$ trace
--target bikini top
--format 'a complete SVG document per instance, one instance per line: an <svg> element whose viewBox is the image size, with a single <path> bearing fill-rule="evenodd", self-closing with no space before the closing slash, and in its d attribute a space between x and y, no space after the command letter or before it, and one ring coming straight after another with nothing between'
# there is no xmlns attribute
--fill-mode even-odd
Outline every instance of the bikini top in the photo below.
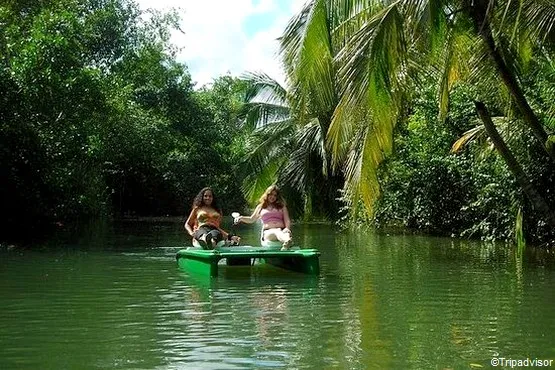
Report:
<svg viewBox="0 0 555 370"><path fill-rule="evenodd" d="M214 226L219 227L221 218L221 214L215 210L211 208L197 208L197 216L195 228L197 228L205 224L209 224Z"/></svg>
<svg viewBox="0 0 555 370"><path fill-rule="evenodd" d="M279 222L284 223L284 218L283 209L272 209L270 210L266 209L262 209L260 212L260 217L263 223L275 222Z"/></svg>

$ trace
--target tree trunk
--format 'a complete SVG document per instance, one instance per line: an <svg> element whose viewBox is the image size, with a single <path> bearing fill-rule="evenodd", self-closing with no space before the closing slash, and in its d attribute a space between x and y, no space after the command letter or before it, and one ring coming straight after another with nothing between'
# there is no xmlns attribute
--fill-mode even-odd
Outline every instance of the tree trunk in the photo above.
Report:
<svg viewBox="0 0 555 370"><path fill-rule="evenodd" d="M489 7L489 0L473 0L474 4L471 8L471 17L477 32L487 46L488 52L493 61L504 83L521 113L524 120L530 128L535 136L551 159L555 162L555 146L548 144L548 135L538 118L531 108L516 78L508 66L498 49L495 41L493 37L488 18Z"/></svg>
<svg viewBox="0 0 555 370"><path fill-rule="evenodd" d="M483 123L487 133L496 148L506 163L509 169L532 204L535 210L544 215L546 220L551 226L555 228L555 214L551 209L547 201L539 193L534 185L530 181L522 168L498 132L489 114L485 105L481 102L475 101L475 106L478 114Z"/></svg>

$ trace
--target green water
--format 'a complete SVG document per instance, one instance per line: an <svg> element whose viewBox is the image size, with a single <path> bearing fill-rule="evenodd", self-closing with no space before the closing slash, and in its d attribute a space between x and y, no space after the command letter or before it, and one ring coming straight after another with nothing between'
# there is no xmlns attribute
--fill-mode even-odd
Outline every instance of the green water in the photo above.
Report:
<svg viewBox="0 0 555 370"><path fill-rule="evenodd" d="M90 227L75 235L60 234L33 249L14 249L0 252L0 369L407 369L446 369L491 368L492 357L519 359L555 359L555 265L549 253L531 253L520 261L506 246L439 238L351 233L338 233L327 225L296 226L292 228L298 245L321 250L321 275L317 278L275 270L254 270L250 273L208 279L188 275L177 268L174 253L188 241L179 223L124 223L119 225ZM245 244L256 243L258 233L253 227L243 226L239 231Z"/></svg>

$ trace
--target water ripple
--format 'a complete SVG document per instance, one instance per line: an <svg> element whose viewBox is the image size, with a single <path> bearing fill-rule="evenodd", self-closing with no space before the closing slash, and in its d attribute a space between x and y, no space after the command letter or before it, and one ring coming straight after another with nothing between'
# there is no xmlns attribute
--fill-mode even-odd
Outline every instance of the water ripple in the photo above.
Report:
<svg viewBox="0 0 555 370"><path fill-rule="evenodd" d="M83 363L99 369L255 369L290 368L301 369L434 368L467 368L472 364L487 365L492 356L555 358L552 337L555 325L554 301L555 272L546 262L540 267L517 265L505 251L436 238L375 236L362 233L336 235L327 228L313 226L304 233L302 229L293 231L303 245L320 248L322 274L317 278L271 270L254 268L236 276L232 274L212 279L189 275L177 269L174 254L178 247L161 247L184 244L182 233L163 233L164 228L139 232L135 237L107 237L108 244L98 243L96 248L79 244L40 252L29 251L1 256L0 263L0 346L3 350L0 359L0 368L34 369L83 368ZM162 242L163 235L170 235L169 240Z"/></svg>

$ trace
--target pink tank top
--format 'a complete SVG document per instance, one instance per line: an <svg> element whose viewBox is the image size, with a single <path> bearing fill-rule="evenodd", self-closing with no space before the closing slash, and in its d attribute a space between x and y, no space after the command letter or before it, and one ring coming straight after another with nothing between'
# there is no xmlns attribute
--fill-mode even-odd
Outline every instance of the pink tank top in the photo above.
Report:
<svg viewBox="0 0 555 370"><path fill-rule="evenodd" d="M276 222L284 222L284 218L283 211L282 209L274 209L270 210L266 209L262 209L260 213L260 217L263 222L263 223Z"/></svg>

